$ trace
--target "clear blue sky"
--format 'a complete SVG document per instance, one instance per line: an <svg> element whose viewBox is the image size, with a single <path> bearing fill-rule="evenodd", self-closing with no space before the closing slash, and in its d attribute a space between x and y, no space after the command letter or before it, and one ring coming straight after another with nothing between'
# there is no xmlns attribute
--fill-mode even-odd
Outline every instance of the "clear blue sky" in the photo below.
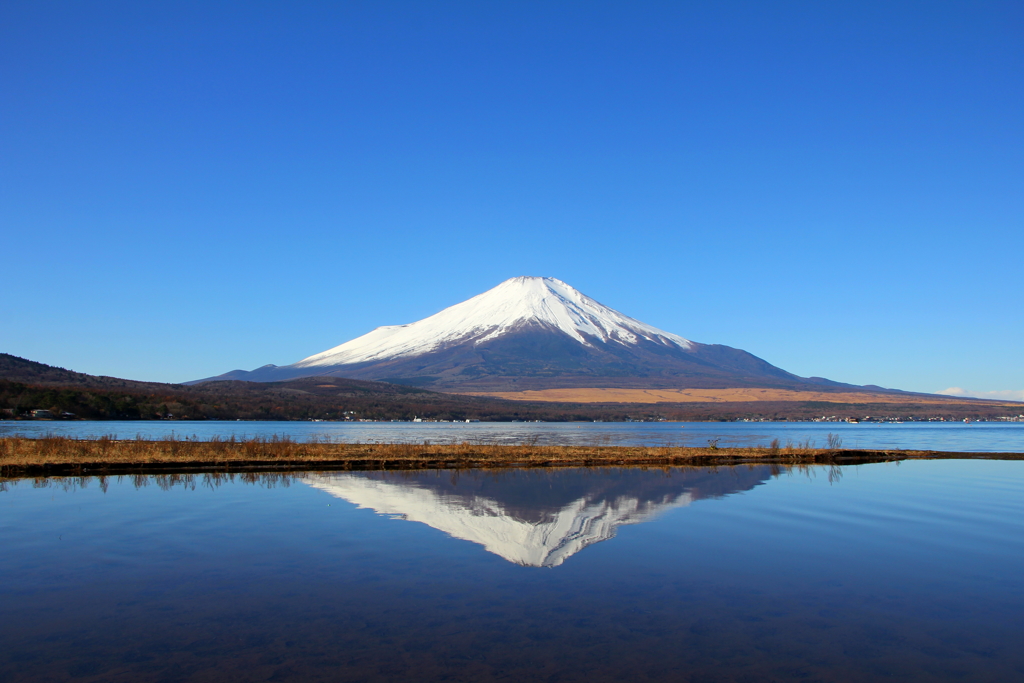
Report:
<svg viewBox="0 0 1024 683"><path fill-rule="evenodd" d="M794 373L922 391L958 386L975 391L1024 390L1024 5L1019 2L482 3L60 2L6 0L0 7L0 283L0 350L84 372L179 382L235 369L293 362L383 325L412 322L518 275L550 275L633 317L697 341L740 347Z"/></svg>

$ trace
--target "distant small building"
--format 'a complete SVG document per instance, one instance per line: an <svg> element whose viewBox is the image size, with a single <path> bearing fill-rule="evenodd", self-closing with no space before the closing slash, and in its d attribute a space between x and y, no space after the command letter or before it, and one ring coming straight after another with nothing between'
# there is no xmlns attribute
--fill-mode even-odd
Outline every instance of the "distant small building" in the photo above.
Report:
<svg viewBox="0 0 1024 683"><path fill-rule="evenodd" d="M36 409L32 411L32 417L37 418L52 418L53 414L50 410L44 409Z"/></svg>

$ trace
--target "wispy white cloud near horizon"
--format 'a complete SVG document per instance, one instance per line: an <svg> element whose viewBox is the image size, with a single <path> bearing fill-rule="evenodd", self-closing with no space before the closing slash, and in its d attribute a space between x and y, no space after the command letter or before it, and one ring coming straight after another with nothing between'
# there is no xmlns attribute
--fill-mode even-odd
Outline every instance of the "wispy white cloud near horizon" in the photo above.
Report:
<svg viewBox="0 0 1024 683"><path fill-rule="evenodd" d="M936 392L937 394L995 400L1004 400L1024 402L1024 390L973 391L964 389L959 387L952 387Z"/></svg>

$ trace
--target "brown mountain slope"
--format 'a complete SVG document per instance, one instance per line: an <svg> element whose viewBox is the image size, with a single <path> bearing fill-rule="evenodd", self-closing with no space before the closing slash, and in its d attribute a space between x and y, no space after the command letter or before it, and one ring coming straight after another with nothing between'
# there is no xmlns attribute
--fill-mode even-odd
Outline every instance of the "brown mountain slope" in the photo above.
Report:
<svg viewBox="0 0 1024 683"><path fill-rule="evenodd" d="M584 403L630 403L637 404L692 403L806 402L817 402L843 404L941 405L960 404L964 399L948 396L899 392L874 392L860 388L856 391L844 391L833 388L829 390L799 390L774 388L682 389L638 389L603 387L592 388L555 389L496 392L466 392L466 395L483 396L513 400ZM1017 403L993 401L993 405L1022 406Z"/></svg>

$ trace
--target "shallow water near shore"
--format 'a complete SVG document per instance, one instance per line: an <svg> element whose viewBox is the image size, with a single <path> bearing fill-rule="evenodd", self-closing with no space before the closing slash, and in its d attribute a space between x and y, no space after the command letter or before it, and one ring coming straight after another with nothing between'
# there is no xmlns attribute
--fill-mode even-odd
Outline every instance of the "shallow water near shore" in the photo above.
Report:
<svg viewBox="0 0 1024 683"><path fill-rule="evenodd" d="M705 468L386 472L274 475L184 475L7 481L0 490L0 679L7 681L433 680L682 681L815 680L1007 681L1024 677L1019 638L1024 626L1024 462L951 460L790 469L767 466Z"/></svg>
<svg viewBox="0 0 1024 683"><path fill-rule="evenodd" d="M715 422L579 423L389 423L331 422L121 421L0 421L0 437L21 435L35 437L51 434L79 438L97 438L106 434L125 439L135 438L160 439L167 437L200 439L287 436L300 442L315 439L344 443L458 443L463 442L507 444L610 446L705 446L714 439L720 447L768 446L776 437L783 446L789 443L825 447L830 433L838 435L844 448L924 450L967 452L1024 452L1024 422L963 422L885 423L790 422L770 423Z"/></svg>

